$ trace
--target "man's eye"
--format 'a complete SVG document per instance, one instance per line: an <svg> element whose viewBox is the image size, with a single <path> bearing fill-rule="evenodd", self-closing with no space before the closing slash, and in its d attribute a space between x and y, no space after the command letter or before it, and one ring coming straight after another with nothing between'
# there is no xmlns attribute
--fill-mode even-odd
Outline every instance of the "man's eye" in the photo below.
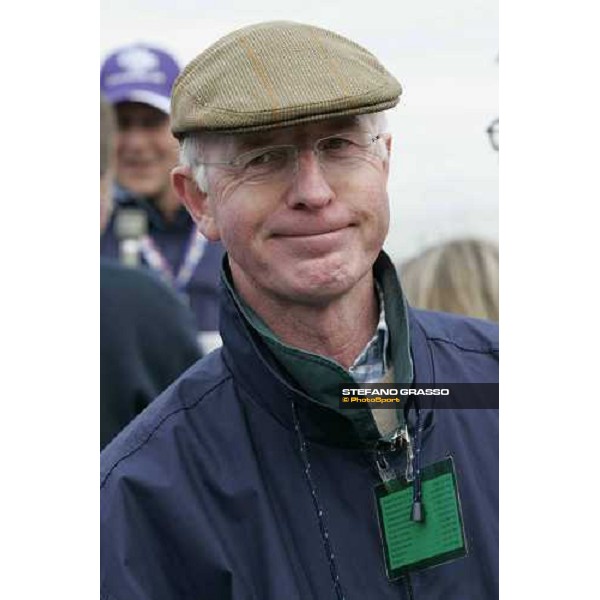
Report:
<svg viewBox="0 0 600 600"><path fill-rule="evenodd" d="M333 150L343 150L351 148L354 145L352 141L348 139L340 137L334 137L323 140L322 144L321 149L326 151Z"/></svg>
<svg viewBox="0 0 600 600"><path fill-rule="evenodd" d="M284 162L285 162L287 154L285 151L277 149L273 149L249 158L244 164L245 168L259 168L269 166L275 166Z"/></svg>

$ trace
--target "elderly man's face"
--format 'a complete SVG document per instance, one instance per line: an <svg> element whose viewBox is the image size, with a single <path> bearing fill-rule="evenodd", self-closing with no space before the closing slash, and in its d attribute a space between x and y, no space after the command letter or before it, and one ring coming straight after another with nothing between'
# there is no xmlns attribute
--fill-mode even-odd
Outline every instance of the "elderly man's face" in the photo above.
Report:
<svg viewBox="0 0 600 600"><path fill-rule="evenodd" d="M177 162L178 154L177 142L170 132L168 115L151 106L139 103L126 102L116 105L116 111L118 124L117 145L117 168L116 177L120 184L135 194L152 198L159 196L169 189L170 171Z"/></svg>
<svg viewBox="0 0 600 600"><path fill-rule="evenodd" d="M202 207L199 203L187 203L208 239L221 239L228 252L234 278L240 290L251 288L258 294L266 294L291 303L320 304L348 292L368 273L382 246L388 230L389 212L387 192L388 160L389 138L379 140L370 146L360 160L343 163L337 168L327 168L311 150L317 140L337 133L365 131L356 121L339 119L235 137L229 144L221 144L209 150L205 160L213 162L234 157L249 150L281 144L293 144L300 148L296 172L251 183L239 172L223 167L209 166L209 194ZM326 147L336 149L341 142L334 138Z"/></svg>

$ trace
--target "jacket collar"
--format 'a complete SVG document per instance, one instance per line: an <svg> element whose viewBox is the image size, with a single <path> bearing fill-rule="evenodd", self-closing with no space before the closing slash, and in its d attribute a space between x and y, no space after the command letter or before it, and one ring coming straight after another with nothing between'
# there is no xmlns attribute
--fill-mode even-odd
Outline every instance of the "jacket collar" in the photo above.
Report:
<svg viewBox="0 0 600 600"><path fill-rule="evenodd" d="M341 410L311 397L291 378L274 351L272 344L268 343L263 332L259 332L244 314L245 310L226 278L228 270L226 255L224 261L224 271L221 283L221 335L223 339L223 357L248 399L266 410L286 428L293 429L294 425L292 403L296 405L302 431L307 439L330 445L355 448L374 447L381 439L371 411L368 407ZM411 383L429 375L427 368L423 369L421 363L424 357L429 359L423 333L407 308L391 260L382 252L374 267L374 274L387 291L386 314L393 342L406 345L406 354L396 351L392 356L395 371L402 375L395 380ZM416 362L415 355L419 356L419 370L413 374L412 363ZM414 338L408 343L409 332ZM346 373L349 383L351 378ZM344 383L341 376L339 383Z"/></svg>

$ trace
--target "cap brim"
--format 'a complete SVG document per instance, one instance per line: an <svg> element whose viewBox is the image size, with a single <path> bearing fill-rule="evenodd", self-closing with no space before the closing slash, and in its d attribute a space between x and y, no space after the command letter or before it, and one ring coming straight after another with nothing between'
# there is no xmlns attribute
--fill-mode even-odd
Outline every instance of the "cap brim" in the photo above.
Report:
<svg viewBox="0 0 600 600"><path fill-rule="evenodd" d="M136 102L149 105L163 112L168 115L170 114L170 98L145 90L116 90L111 93L105 94L106 100L112 104L117 104L123 102Z"/></svg>

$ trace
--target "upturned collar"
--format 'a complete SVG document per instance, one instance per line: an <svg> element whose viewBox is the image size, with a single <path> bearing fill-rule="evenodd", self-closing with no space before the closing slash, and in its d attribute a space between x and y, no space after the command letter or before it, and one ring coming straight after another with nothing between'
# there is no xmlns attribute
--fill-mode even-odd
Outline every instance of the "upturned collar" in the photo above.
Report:
<svg viewBox="0 0 600 600"><path fill-rule="evenodd" d="M286 427L293 428L292 403L296 404L303 431L307 438L327 444L346 447L374 447L381 439L371 410L367 407L339 409L339 384L355 385L353 378L342 366L330 359L289 346L279 340L237 294L234 288L227 259L225 255L221 278L222 295L221 318L221 333L224 343L223 353L225 362L234 373L241 388L247 392L248 399L261 405ZM414 380L413 357L408 310L393 264L385 253L381 252L373 268L375 277L383 291L386 319L390 332L391 354L395 382L411 384Z"/></svg>

